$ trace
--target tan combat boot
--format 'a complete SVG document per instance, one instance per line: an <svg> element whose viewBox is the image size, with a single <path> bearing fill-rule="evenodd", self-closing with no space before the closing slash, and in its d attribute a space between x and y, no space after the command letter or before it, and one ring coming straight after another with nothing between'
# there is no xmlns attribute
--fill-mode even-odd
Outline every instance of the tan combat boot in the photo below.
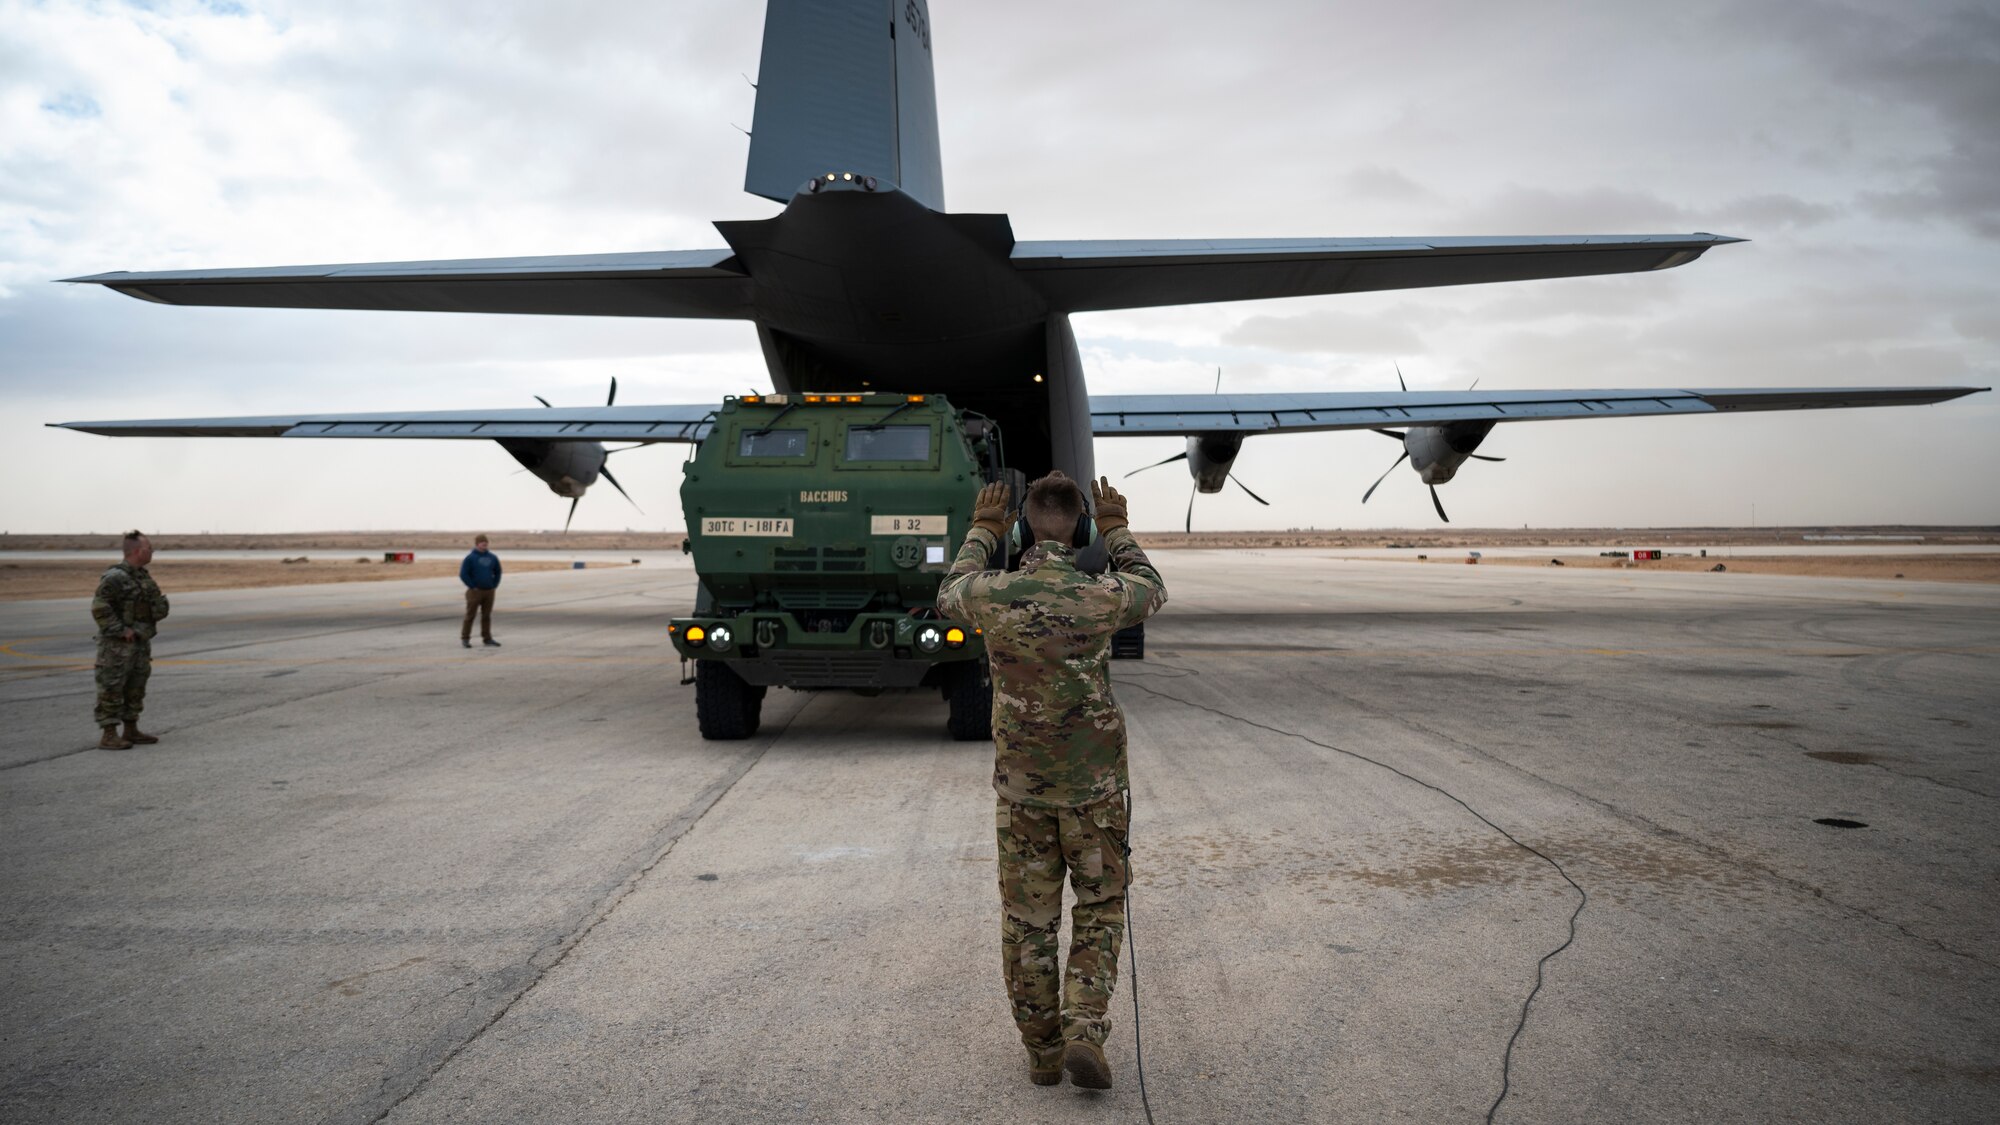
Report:
<svg viewBox="0 0 2000 1125"><path fill-rule="evenodd" d="M130 744L154 744L159 742L159 738L139 730L135 720L125 720L122 739Z"/></svg>
<svg viewBox="0 0 2000 1125"><path fill-rule="evenodd" d="M1085 1040L1077 1039L1068 1042L1064 1058L1064 1065L1069 1074L1072 1084L1080 1088L1102 1090L1112 1088L1111 1072L1102 1046Z"/></svg>
<svg viewBox="0 0 2000 1125"><path fill-rule="evenodd" d="M132 748L132 743L124 740L118 736L118 730L116 725L102 727L102 738L97 748L105 750L126 750Z"/></svg>
<svg viewBox="0 0 2000 1125"><path fill-rule="evenodd" d="M1062 1078L1065 1047L1060 1044L1047 1048L1028 1048L1029 1060L1029 1076L1032 1083L1041 1086L1051 1086L1059 1084Z"/></svg>

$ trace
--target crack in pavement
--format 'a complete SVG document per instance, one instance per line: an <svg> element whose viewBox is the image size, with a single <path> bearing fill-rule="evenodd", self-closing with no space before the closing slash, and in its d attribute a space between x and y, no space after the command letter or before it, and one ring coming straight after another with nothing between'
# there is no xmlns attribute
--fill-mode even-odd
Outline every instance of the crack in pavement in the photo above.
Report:
<svg viewBox="0 0 2000 1125"><path fill-rule="evenodd" d="M470 1001L463 1013L411 1054L416 1056L383 1078L374 1097L329 1120L347 1125L373 1125L383 1121L507 1015L511 1008L538 985L637 889L645 877L669 856L679 842L767 754L804 708L803 703L736 765L694 797L692 801L654 833L634 859L595 886L600 893L558 933L517 964L503 968ZM463 985L447 995L463 992Z"/></svg>
<svg viewBox="0 0 2000 1125"><path fill-rule="evenodd" d="M1956 948L1936 938L1911 931L1902 924L1828 894L1820 887L1658 822L1645 815L1587 793L1505 759L1480 746L1455 737L1404 714L1382 710L1322 684L1314 684L1315 689L1373 717L1399 723L1536 782L1560 790L1616 818L1703 853L1709 857L1742 868L1840 909L1897 931L1916 942L1990 968L2000 968L2000 963Z"/></svg>
<svg viewBox="0 0 2000 1125"><path fill-rule="evenodd" d="M1588 893L1554 858L1521 840L1450 791L1378 759L1293 731L1271 725L1217 708L1177 697L1137 683L1127 683L1130 687L1150 695L1285 737L1293 738L1377 767L1439 794L1452 801L1517 847L1547 863L1580 897L1567 922L1567 934L1561 943L1541 956L1536 964L1534 985L1522 1002L1520 1015L1503 1051L1501 1089L1485 1113L1485 1123L1491 1125L1511 1090L1511 1066L1515 1048L1528 1020L1532 1003L1543 987L1549 961L1572 945L1576 939L1579 918L1589 901ZM1185 668L1185 675L1172 678L1198 677L1201 673Z"/></svg>
<svg viewBox="0 0 2000 1125"><path fill-rule="evenodd" d="M2000 794L1991 793L1917 772L1894 769L1880 761L1869 760L1850 764L1860 764L1875 768L1898 778L1924 781L1942 788L1966 793L1986 799L2000 799ZM1767 731L1756 731L1757 736L1795 749L1810 756L1821 752L1794 737L1790 737Z"/></svg>
<svg viewBox="0 0 2000 1125"><path fill-rule="evenodd" d="M1987 799L2000 799L2000 794L1991 793L1978 789L1948 781L1926 774L1897 770L1878 762L1871 762L1867 764L1898 777L1918 779L1946 789L1963 792Z"/></svg>

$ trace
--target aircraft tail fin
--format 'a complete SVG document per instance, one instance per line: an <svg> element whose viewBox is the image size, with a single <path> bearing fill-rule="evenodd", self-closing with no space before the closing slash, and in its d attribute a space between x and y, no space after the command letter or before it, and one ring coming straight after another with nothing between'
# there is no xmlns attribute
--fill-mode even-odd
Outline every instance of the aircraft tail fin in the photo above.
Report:
<svg viewBox="0 0 2000 1125"><path fill-rule="evenodd" d="M745 191L786 203L810 177L831 172L851 172L883 178L932 210L944 210L928 14L925 0L768 0Z"/></svg>

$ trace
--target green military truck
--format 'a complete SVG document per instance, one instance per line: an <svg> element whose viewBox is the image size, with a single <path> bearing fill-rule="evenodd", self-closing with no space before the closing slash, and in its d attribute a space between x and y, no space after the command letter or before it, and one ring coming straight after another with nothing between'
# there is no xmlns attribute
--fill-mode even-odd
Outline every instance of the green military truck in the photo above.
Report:
<svg viewBox="0 0 2000 1125"><path fill-rule="evenodd" d="M1021 496L1021 474L1006 467L999 431L991 421L932 395L845 393L746 396L725 400L685 470L681 494L698 584L695 611L669 624L675 648L693 666L699 728L705 739L740 739L755 734L767 689L938 689L948 706L948 731L961 741L990 738L991 687L982 635L970 625L945 618L936 609L937 590L970 526L972 498L981 482L1007 478Z"/></svg>

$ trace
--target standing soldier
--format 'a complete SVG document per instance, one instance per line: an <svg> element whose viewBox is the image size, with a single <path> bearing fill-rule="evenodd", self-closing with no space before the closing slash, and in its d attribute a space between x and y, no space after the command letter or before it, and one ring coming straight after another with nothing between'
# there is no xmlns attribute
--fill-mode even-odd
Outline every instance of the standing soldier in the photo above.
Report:
<svg viewBox="0 0 2000 1125"><path fill-rule="evenodd" d="M1103 1048L1110 1027L1106 1017L1124 933L1129 808L1125 724L1111 691L1106 664L1113 633L1146 619L1166 602L1164 584L1127 527L1125 499L1104 480L1092 484L1097 526L1110 555L1110 572L1094 575L1078 571L1073 556L1089 535L1081 487L1058 471L1031 483L1023 504L1026 549L1017 572L988 571L1008 532L1008 486L997 481L978 492L971 530L939 592L938 609L983 629L992 671L998 873L1003 910L1001 945L1003 974L1034 1084L1055 1085L1066 1068L1076 1086L1106 1090L1113 1082ZM1057 946L1065 869L1075 893L1070 950L1059 978Z"/></svg>
<svg viewBox="0 0 2000 1125"><path fill-rule="evenodd" d="M123 560L103 573L90 608L98 630L95 675L97 687L96 721L101 730L100 750L126 750L137 744L156 744L160 739L139 729L136 720L142 711L151 663L150 641L157 633L157 622L169 615L169 602L146 569L154 553L149 540L135 529L123 536ZM123 720L122 738L116 724Z"/></svg>
<svg viewBox="0 0 2000 1125"><path fill-rule="evenodd" d="M461 563L460 579L466 588L466 608L461 631L462 647L471 648L470 639L474 618L478 616L484 646L500 647L492 634L491 618L496 592L502 576L501 562L488 548L488 537L482 534L476 537L474 548Z"/></svg>

